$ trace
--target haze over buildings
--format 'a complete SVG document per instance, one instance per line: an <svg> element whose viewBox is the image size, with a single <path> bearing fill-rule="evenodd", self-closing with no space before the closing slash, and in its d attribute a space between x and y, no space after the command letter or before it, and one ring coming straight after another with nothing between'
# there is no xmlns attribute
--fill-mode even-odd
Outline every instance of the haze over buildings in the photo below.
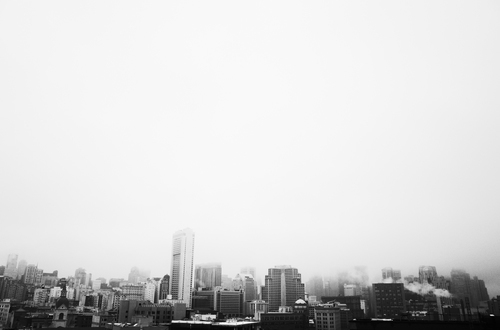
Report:
<svg viewBox="0 0 500 330"><path fill-rule="evenodd" d="M484 281L490 294L500 294L499 234L500 166L500 80L499 4L493 1L484 3L444 1L344 3L253 2L243 3L163 3L151 1L138 3L7 2L0 10L0 226L0 260L3 265L11 254L26 262L17 275L29 269L29 281L42 281L43 274L58 270L60 276L73 276L79 267L86 272L79 280L87 284L97 277L127 280L132 267L149 270L152 277L170 275L169 286L181 280L170 273L173 255L172 233L187 226L196 231L196 249L191 266L217 261L231 280L246 266L253 266L262 285L270 267L289 264L298 270L304 283L317 275L331 294L342 291L349 276L336 276L362 265L371 280L381 278L380 270L391 265L405 277L419 278L419 265L436 265L439 275L462 269ZM456 284L470 281L459 271L454 276ZM313 252L334 245L336 253ZM116 250L127 262L113 260ZM7 274L14 269L5 263Z"/></svg>

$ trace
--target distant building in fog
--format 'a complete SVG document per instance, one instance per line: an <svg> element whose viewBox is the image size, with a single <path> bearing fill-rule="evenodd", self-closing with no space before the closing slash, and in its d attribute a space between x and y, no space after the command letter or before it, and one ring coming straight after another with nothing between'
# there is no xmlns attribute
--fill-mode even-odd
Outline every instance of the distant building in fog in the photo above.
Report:
<svg viewBox="0 0 500 330"><path fill-rule="evenodd" d="M203 288L208 289L213 289L216 287L221 286L222 269L220 263L207 263L203 264L195 265L195 291Z"/></svg>
<svg viewBox="0 0 500 330"><path fill-rule="evenodd" d="M18 264L17 271L17 278L20 279L24 276L27 265L27 261L25 260L20 260Z"/></svg>
<svg viewBox="0 0 500 330"><path fill-rule="evenodd" d="M7 263L5 268L4 275L15 279L17 276L17 269L18 255L16 254L9 254L8 256Z"/></svg>
<svg viewBox="0 0 500 330"><path fill-rule="evenodd" d="M245 301L249 301L256 300L257 298L257 286L255 281L252 275L250 274L237 274L235 278L233 280L233 289L236 290L242 290L244 293L244 299Z"/></svg>
<svg viewBox="0 0 500 330"><path fill-rule="evenodd" d="M385 280L391 279L395 282L401 280L401 272L400 270L396 270L389 267L382 269L382 279Z"/></svg>
<svg viewBox="0 0 500 330"><path fill-rule="evenodd" d="M250 274L252 275L255 280L256 278L256 268L254 267L249 266L245 266L240 269L240 274Z"/></svg>
<svg viewBox="0 0 500 330"><path fill-rule="evenodd" d="M170 277L167 273L162 279L160 283L159 296L159 300L165 300L169 294L169 289Z"/></svg>
<svg viewBox="0 0 500 330"><path fill-rule="evenodd" d="M436 269L436 267L432 266L420 266L419 269L419 282L423 284L424 283L434 283L437 277L438 277Z"/></svg>

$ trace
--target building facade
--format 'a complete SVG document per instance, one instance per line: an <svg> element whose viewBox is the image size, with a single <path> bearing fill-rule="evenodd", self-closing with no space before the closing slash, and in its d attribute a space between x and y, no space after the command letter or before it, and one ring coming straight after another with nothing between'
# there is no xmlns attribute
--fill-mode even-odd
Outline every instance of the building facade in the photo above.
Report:
<svg viewBox="0 0 500 330"><path fill-rule="evenodd" d="M180 300L184 302L189 309L191 302L191 296L193 284L193 268L194 246L194 240L195 236L193 231L187 227L186 229L178 231L173 235L172 257L171 268L170 294L172 295L172 300Z"/></svg>
<svg viewBox="0 0 500 330"><path fill-rule="evenodd" d="M375 300L375 313L377 318L387 318L391 319L400 318L401 316L406 310L405 306L404 285L403 283L374 283L373 288Z"/></svg>
<svg viewBox="0 0 500 330"><path fill-rule="evenodd" d="M265 285L262 289L262 299L269 303L269 312L277 312L280 306L293 306L298 299L303 299L305 294L304 285L301 281L301 276L296 268L292 268L289 264L284 266L277 266L268 270L268 275L265 276Z"/></svg>

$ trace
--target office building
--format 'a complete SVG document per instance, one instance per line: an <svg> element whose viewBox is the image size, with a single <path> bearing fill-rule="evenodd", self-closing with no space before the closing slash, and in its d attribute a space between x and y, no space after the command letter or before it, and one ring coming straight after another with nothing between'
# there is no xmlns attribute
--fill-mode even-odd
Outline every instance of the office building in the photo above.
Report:
<svg viewBox="0 0 500 330"><path fill-rule="evenodd" d="M195 290L204 289L212 290L216 287L221 286L222 268L220 263L206 263L204 264L196 265L195 270Z"/></svg>
<svg viewBox="0 0 500 330"><path fill-rule="evenodd" d="M38 270L37 266L33 264L29 264L28 266L27 264L26 270L24 276L24 283L28 284L32 284L34 285L37 279L38 274Z"/></svg>
<svg viewBox="0 0 500 330"><path fill-rule="evenodd" d="M305 295L304 285L301 281L301 276L296 268L292 268L289 264L284 266L277 266L268 270L268 275L265 276L265 285L262 290L262 300L263 300L269 303L269 312L277 312L281 306L292 306L299 299L303 299Z"/></svg>
<svg viewBox="0 0 500 330"><path fill-rule="evenodd" d="M406 311L405 307L404 284L402 283L374 283L373 288L375 299L375 313L377 318L400 318L402 314Z"/></svg>
<svg viewBox="0 0 500 330"><path fill-rule="evenodd" d="M173 235L172 257L171 268L170 290L169 290L173 300L179 300L184 302L187 308L190 308L193 283L193 269L194 247L194 240L195 236L193 231L187 227L186 229L178 231Z"/></svg>
<svg viewBox="0 0 500 330"><path fill-rule="evenodd" d="M343 304L336 302L332 303L326 304L321 304L314 307L314 316L315 328L318 330L349 330L349 321L352 317L348 308Z"/></svg>

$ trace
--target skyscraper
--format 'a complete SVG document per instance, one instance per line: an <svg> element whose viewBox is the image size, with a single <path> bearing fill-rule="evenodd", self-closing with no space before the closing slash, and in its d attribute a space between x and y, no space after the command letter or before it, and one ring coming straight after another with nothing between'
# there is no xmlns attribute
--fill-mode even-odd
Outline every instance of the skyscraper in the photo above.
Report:
<svg viewBox="0 0 500 330"><path fill-rule="evenodd" d="M292 268L289 264L284 266L277 266L268 270L268 275L265 276L265 285L262 292L262 299L269 303L269 312L277 312L280 306L293 306L295 302L300 298L304 299L304 285L301 281L301 276L296 268Z"/></svg>
<svg viewBox="0 0 500 330"><path fill-rule="evenodd" d="M11 277L15 279L17 276L17 269L18 255L16 254L9 254L8 257L7 263L5 268L4 275L7 276Z"/></svg>
<svg viewBox="0 0 500 330"><path fill-rule="evenodd" d="M167 273L162 279L160 285L159 295L159 299L162 300L167 299L167 297L169 294L169 289L170 277Z"/></svg>
<svg viewBox="0 0 500 330"><path fill-rule="evenodd" d="M25 260L20 260L18 264L17 271L17 278L20 279L24 276L26 269L27 265L27 261Z"/></svg>
<svg viewBox="0 0 500 330"><path fill-rule="evenodd" d="M36 282L37 277L38 273L38 269L36 265L32 264L28 264L26 268L25 273L24 283L29 284L35 284Z"/></svg>
<svg viewBox="0 0 500 330"><path fill-rule="evenodd" d="M213 290L216 287L221 285L222 268L220 263L208 263L206 264L196 265L195 270L195 289L197 290L201 288L209 289Z"/></svg>
<svg viewBox="0 0 500 330"><path fill-rule="evenodd" d="M191 302L191 297L193 282L193 268L194 246L194 233L191 229L188 228L178 231L173 235L172 257L171 268L170 295L171 294L173 300L181 300L185 303L187 308L190 308Z"/></svg>
<svg viewBox="0 0 500 330"><path fill-rule="evenodd" d="M434 285L435 281L438 276L437 275L436 267L432 266L420 266L419 269L419 282L423 284L426 283L430 283Z"/></svg>
<svg viewBox="0 0 500 330"><path fill-rule="evenodd" d="M391 280L395 282L401 280L401 271L399 270L395 270L389 267L382 269L382 279L387 281L388 280L393 279Z"/></svg>

